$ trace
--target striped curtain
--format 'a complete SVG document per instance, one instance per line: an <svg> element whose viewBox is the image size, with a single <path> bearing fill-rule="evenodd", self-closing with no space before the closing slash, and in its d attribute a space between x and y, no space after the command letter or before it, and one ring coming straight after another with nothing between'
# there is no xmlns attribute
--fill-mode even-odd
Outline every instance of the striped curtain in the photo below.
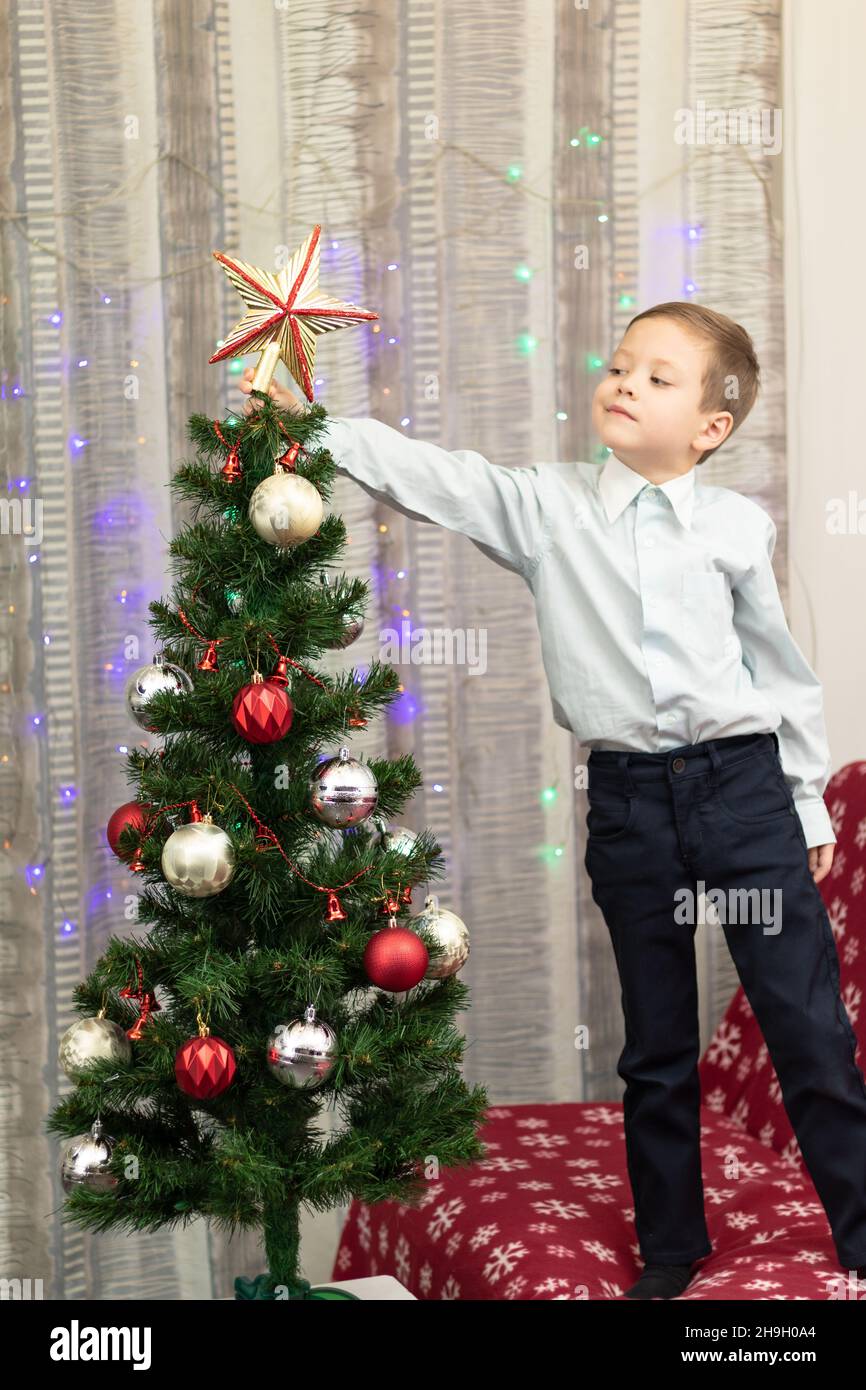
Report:
<svg viewBox="0 0 866 1390"><path fill-rule="evenodd" d="M598 458L588 410L598 368L634 313L663 296L643 255L666 217L708 226L692 267L701 299L749 324L770 381L746 447L736 441L713 468L713 481L743 488L775 513L784 557L780 277L768 166L685 148L658 189L647 189L648 131L670 141L672 89L688 104L775 104L780 1L738 0L722 12L708 0L498 1L386 0L92 0L9 0L0 13L6 63L0 73L3 419L7 497L41 504L42 538L4 533L0 550L2 917L0 953L8 1057L0 1098L3 1274L43 1279L46 1296L62 1299L230 1297L233 1277L265 1268L255 1232L228 1238L203 1223L140 1237L88 1236L61 1220L56 1143L45 1134L45 1117L69 1084L55 1063L59 1037L74 1017L71 994L114 936L135 930L131 878L106 847L104 824L128 794L124 749L148 738L127 719L123 697L130 672L153 655L147 603L169 591L168 542L186 517L165 486L189 448L185 422L197 410L222 419L240 400L231 371L206 361L243 307L210 254L215 248L267 267L322 224L322 287L381 315L376 333L357 329L319 341L316 394L335 415L372 415L450 448L476 448L498 464ZM346 478L334 490L351 538L346 570L374 581L364 633L331 667L364 666L393 631L459 632L485 661L397 662L407 694L395 716L373 722L354 745L362 755L414 754L425 781L403 816L410 828L431 827L445 852L448 875L429 887L471 927L465 1079L487 1085L493 1103L618 1098L622 1025L613 956L583 870L585 799L575 785L587 752L553 723L529 590L463 538L380 507ZM304 1274L327 1279L341 1213L304 1216ZM708 1030L734 988L724 962L707 949L701 964ZM575 1028L588 1024L592 1049L575 1050ZM667 62L673 84L652 83Z"/></svg>

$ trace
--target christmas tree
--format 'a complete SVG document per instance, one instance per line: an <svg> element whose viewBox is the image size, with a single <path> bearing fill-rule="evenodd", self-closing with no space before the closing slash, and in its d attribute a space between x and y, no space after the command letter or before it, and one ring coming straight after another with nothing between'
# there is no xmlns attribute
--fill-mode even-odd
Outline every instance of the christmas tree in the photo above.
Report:
<svg viewBox="0 0 866 1390"><path fill-rule="evenodd" d="M237 1297L315 1297L298 1257L300 1205L323 1211L351 1199L419 1201L429 1177L484 1156L476 1131L489 1101L483 1087L467 1087L459 1069L466 1043L454 1020L469 998L458 972L469 954L466 927L431 894L413 917L411 889L443 874L443 858L432 835L391 825L423 780L410 755L393 760L352 756L351 737L401 694L398 672L380 661L333 676L315 668L323 653L348 647L361 631L368 584L328 572L347 544L344 521L326 510L335 474L333 457L317 441L328 418L312 387L317 334L378 316L325 295L318 289L319 226L275 275L215 252L248 309L211 362L260 351L254 384L261 406L244 420L191 416L187 430L198 457L180 464L168 486L192 504L192 517L169 544L174 581L169 601L151 602L149 624L163 649L128 682L128 711L141 728L161 736L162 747L135 746L126 764L134 796L110 817L107 842L137 877L139 932L111 937L93 972L73 992L79 1018L62 1038L59 1062L75 1084L47 1119L49 1131L63 1139L64 1217L91 1231L147 1231L203 1217L227 1230L261 1228L268 1273L236 1283ZM303 415L279 410L267 392L280 359L311 403ZM342 1122L326 1135L314 1122L331 1105Z"/></svg>

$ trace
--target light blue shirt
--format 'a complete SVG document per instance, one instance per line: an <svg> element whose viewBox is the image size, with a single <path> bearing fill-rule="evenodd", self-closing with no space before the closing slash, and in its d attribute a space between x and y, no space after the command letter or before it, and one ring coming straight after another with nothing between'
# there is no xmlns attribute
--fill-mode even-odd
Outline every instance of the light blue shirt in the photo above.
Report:
<svg viewBox="0 0 866 1390"><path fill-rule="evenodd" d="M474 450L451 450L410 438L377 419L331 417L321 438L339 472L355 479L367 493L412 518L436 523L466 536L490 559L523 577L533 595L554 720L589 748L661 752L718 737L776 730L782 764L809 846L836 842L823 795L831 772L821 684L788 630L771 562L777 530L765 509L736 491L699 482L695 469L655 487L611 453L604 464L554 462L514 468L494 465Z"/></svg>

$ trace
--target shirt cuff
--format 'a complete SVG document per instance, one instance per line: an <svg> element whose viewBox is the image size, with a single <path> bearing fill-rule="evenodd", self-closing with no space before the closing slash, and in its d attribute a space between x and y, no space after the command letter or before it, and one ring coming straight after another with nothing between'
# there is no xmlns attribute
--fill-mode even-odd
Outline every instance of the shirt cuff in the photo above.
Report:
<svg viewBox="0 0 866 1390"><path fill-rule="evenodd" d="M836 842L836 837L833 831L829 812L823 799L814 797L798 801L795 797L795 806L805 833L807 848Z"/></svg>

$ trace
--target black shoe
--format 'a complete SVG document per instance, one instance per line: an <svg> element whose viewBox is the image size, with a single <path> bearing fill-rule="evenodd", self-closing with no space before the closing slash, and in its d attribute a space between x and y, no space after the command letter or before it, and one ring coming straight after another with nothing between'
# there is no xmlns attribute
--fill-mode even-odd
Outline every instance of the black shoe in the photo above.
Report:
<svg viewBox="0 0 866 1390"><path fill-rule="evenodd" d="M675 1297L682 1293L690 1282L694 1265L647 1264L636 1283L623 1296L632 1299L667 1299Z"/></svg>

